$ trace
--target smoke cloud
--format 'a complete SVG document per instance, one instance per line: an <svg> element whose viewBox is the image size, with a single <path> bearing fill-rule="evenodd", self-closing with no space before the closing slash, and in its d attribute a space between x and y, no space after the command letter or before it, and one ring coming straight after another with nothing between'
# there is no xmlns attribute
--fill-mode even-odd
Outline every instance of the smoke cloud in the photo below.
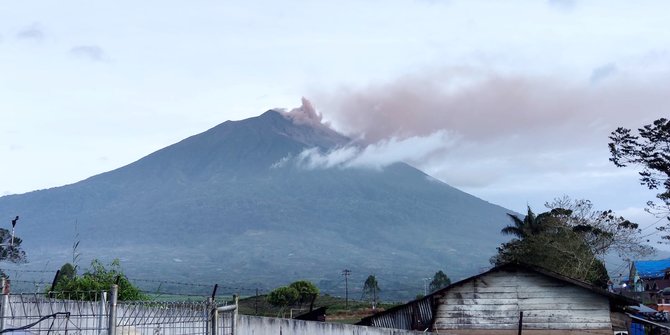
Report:
<svg viewBox="0 0 670 335"><path fill-rule="evenodd" d="M603 78L598 85L592 85L588 80L581 84L552 78L507 76L466 69L459 69L403 77L394 82L377 85L361 89L344 88L335 93L317 94L317 101L322 111L335 126L350 135L363 136L368 143L395 137L400 139L415 136L425 136L440 130L448 130L462 136L464 141L489 142L509 138L532 136L544 142L579 142L584 139L605 134L618 125L636 125L642 120L654 118L669 105L670 97L666 93L670 87L670 80L655 80L625 81L614 78Z"/></svg>
<svg viewBox="0 0 670 335"><path fill-rule="evenodd" d="M367 144L369 149L356 150L349 148L326 154L306 152L303 159L307 167L352 166L383 166L394 159L407 161L426 172L450 184L502 204L513 196L549 199L562 194L581 194L584 198L600 191L629 178L632 184L636 183L635 175L610 165L607 145L609 133L619 126L635 128L667 115L670 104L670 76L664 73L655 76L648 73L638 76L619 66L593 82L589 72L579 81L551 77L510 75L465 68L431 71L402 77L390 82L362 87L345 87L333 92L315 92L312 96L326 119L338 130ZM415 141L426 140L433 144L440 143L442 147L426 145L432 149L424 152ZM395 153L390 155L371 154L377 150ZM599 67L594 73L604 72Z"/></svg>

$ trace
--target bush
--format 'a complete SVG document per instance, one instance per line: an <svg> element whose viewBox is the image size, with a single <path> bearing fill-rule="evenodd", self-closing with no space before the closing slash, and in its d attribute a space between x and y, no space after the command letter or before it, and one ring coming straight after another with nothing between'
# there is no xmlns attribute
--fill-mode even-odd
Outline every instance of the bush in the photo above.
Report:
<svg viewBox="0 0 670 335"><path fill-rule="evenodd" d="M59 278L53 291L58 297L79 300L95 300L101 291L107 291L111 289L112 285L118 282L118 300L122 301L139 300L145 300L146 296L127 279L122 270L118 258L109 264L107 268L97 259L92 261L89 269L82 276L73 275L68 272ZM65 264L62 269L69 265Z"/></svg>

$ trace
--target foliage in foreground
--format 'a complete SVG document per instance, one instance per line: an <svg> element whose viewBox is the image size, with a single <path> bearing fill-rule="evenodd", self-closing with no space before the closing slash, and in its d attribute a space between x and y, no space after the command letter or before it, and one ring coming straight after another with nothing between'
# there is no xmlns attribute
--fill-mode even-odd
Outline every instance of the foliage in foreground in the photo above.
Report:
<svg viewBox="0 0 670 335"><path fill-rule="evenodd" d="M628 165L637 165L643 169L639 172L641 184L652 190L660 190L656 196L663 204L658 204L651 201L647 203L649 211L659 216L665 216L669 221L667 225L658 229L666 232L664 239L670 240L669 230L670 226L670 119L661 118L638 129L636 134L630 129L620 127L611 133L609 147L611 155L610 161L618 167L624 167Z"/></svg>
<svg viewBox="0 0 670 335"><path fill-rule="evenodd" d="M110 291L112 284L118 284L118 301L146 300L146 296L127 279L122 270L118 258L106 266L96 259L91 262L89 269L81 276L76 275L75 268L72 264L67 263L61 267L60 274L52 293L58 297L79 300L96 300L101 291Z"/></svg>

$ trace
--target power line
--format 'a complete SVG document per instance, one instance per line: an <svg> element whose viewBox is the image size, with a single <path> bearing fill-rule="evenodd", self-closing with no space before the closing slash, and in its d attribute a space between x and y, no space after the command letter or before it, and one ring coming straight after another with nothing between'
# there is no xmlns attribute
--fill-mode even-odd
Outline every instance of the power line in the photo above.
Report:
<svg viewBox="0 0 670 335"><path fill-rule="evenodd" d="M656 225L662 221L663 220L667 218L665 217L661 217L656 221L648 225L640 230L640 232L644 231Z"/></svg>

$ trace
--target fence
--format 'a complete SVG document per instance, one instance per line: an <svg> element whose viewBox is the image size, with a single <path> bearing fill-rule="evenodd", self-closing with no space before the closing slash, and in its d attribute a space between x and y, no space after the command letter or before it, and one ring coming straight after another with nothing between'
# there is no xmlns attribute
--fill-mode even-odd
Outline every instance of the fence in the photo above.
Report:
<svg viewBox="0 0 670 335"><path fill-rule="evenodd" d="M237 319L239 323L237 327L238 331L237 335L280 335L284 334L297 335L358 335L426 335L426 332L397 329L382 328L335 323L307 321L291 319L273 318L243 315L239 315Z"/></svg>
<svg viewBox="0 0 670 335"><path fill-rule="evenodd" d="M40 334L114 335L234 335L237 305L217 307L212 300L200 302L159 302L145 301L117 302L118 288L114 285L108 296L108 292L89 292L90 301L77 300L65 293L51 294L3 294L0 303L0 333ZM81 291L76 295L81 298Z"/></svg>

